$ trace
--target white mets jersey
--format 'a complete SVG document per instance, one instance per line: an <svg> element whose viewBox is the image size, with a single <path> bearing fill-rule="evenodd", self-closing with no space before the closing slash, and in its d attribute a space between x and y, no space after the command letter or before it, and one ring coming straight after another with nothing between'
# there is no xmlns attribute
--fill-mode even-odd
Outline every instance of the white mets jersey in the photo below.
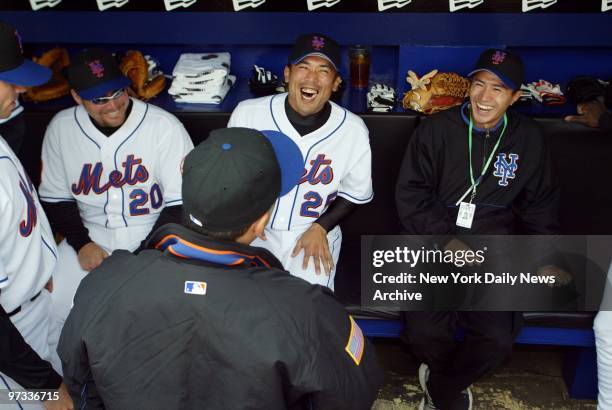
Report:
<svg viewBox="0 0 612 410"><path fill-rule="evenodd" d="M232 113L228 127L245 127L260 130L277 130L289 136L299 147L305 160L303 175L298 186L290 192L276 201L268 228L275 230L304 230L325 212L331 202L338 196L357 204L368 203L373 197L371 174L371 154L368 129L359 117L334 103L330 102L332 108L330 116L324 125L312 133L301 136L290 123L285 111L286 93L241 102Z"/></svg>
<svg viewBox="0 0 612 410"><path fill-rule="evenodd" d="M0 301L6 312L11 312L38 294L48 281L54 269L57 259L57 250L48 221L41 206L35 189L19 161L4 139L0 137L0 287Z"/></svg>
<svg viewBox="0 0 612 410"><path fill-rule="evenodd" d="M42 172L39 192L42 200L48 202L76 201L84 224L92 240L109 250L135 248L147 235L165 206L182 205L181 186L181 170L183 158L194 146L182 123L173 115L155 106L133 99L132 109L124 124L108 138L96 128L85 109L79 106L63 110L54 117L47 129L42 147Z"/></svg>

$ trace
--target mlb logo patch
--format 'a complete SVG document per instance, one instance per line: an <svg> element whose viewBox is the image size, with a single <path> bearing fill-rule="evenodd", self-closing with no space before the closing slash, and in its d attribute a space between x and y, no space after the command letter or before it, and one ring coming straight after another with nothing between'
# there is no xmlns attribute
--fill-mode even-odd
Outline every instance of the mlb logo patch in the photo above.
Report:
<svg viewBox="0 0 612 410"><path fill-rule="evenodd" d="M206 294L207 284L206 282L194 281L185 281L184 288L184 293L189 294L201 295L205 295Z"/></svg>

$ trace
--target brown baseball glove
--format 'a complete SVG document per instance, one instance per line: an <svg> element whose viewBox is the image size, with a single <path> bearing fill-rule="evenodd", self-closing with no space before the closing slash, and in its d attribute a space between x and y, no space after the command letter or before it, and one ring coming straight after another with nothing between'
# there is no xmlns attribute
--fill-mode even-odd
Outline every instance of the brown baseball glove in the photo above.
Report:
<svg viewBox="0 0 612 410"><path fill-rule="evenodd" d="M148 63L140 51L130 50L126 54L121 61L120 65L120 69L132 82L132 86L128 90L129 94L134 97L144 100L148 100L154 97L162 91L165 87L165 77L161 74L149 79Z"/></svg>
<svg viewBox="0 0 612 410"><path fill-rule="evenodd" d="M427 114L435 113L452 107L461 104L465 97L467 96L470 84L470 80L455 73L439 73L438 70L433 70L419 79L413 71L408 70L407 82L411 85L412 89L405 94L402 102L405 109L410 109Z"/></svg>
<svg viewBox="0 0 612 410"><path fill-rule="evenodd" d="M68 66L70 62L67 50L63 48L56 47L46 52L39 58L34 57L33 61L51 69L52 71L52 78L46 83L40 86L28 88L24 96L25 100L39 102L46 101L61 97L69 93L70 87L67 80L62 73L63 69Z"/></svg>

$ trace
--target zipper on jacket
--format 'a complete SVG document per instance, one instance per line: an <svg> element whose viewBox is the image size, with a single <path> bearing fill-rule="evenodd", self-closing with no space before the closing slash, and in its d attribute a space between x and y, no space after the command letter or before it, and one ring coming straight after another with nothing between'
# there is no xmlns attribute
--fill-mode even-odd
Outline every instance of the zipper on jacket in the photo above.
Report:
<svg viewBox="0 0 612 410"><path fill-rule="evenodd" d="M483 169L486 163L487 153L487 143L490 137L490 130L486 128L486 132L483 144L483 156L482 167Z"/></svg>

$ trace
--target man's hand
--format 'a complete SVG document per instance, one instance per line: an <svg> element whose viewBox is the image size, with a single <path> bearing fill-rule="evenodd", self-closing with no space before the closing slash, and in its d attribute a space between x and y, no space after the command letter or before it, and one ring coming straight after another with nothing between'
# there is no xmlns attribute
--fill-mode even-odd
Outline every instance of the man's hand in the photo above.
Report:
<svg viewBox="0 0 612 410"><path fill-rule="evenodd" d="M78 253L78 260L81 268L87 271L91 271L97 267L101 264L103 260L109 256L107 252L94 242L89 242L80 249Z"/></svg>
<svg viewBox="0 0 612 410"><path fill-rule="evenodd" d="M570 283L573 279L572 275L564 270L554 265L545 265L547 266L540 267L537 272L537 276L551 276L555 278L555 283L546 283L546 286L551 287L558 287L566 285Z"/></svg>
<svg viewBox="0 0 612 410"><path fill-rule="evenodd" d="M315 269L317 275L321 274L320 264L322 264L325 272L328 277L334 267L333 259L329 249L329 245L327 239L327 232L318 223L313 223L308 230L304 232L298 240L291 256L295 257L300 253L301 249L304 249L303 269L307 268L310 256L313 258Z"/></svg>
<svg viewBox="0 0 612 410"><path fill-rule="evenodd" d="M602 102L598 101L588 101L590 102L581 103L577 105L577 113L580 115L571 115L565 117L565 121L581 123L590 127L597 128L599 125L599 120L602 114L606 112L606 108Z"/></svg>
<svg viewBox="0 0 612 410"><path fill-rule="evenodd" d="M43 402L45 409L50 410L73 410L74 406L73 402L68 392L66 385L62 382L58 390L59 396L58 400L47 400Z"/></svg>

